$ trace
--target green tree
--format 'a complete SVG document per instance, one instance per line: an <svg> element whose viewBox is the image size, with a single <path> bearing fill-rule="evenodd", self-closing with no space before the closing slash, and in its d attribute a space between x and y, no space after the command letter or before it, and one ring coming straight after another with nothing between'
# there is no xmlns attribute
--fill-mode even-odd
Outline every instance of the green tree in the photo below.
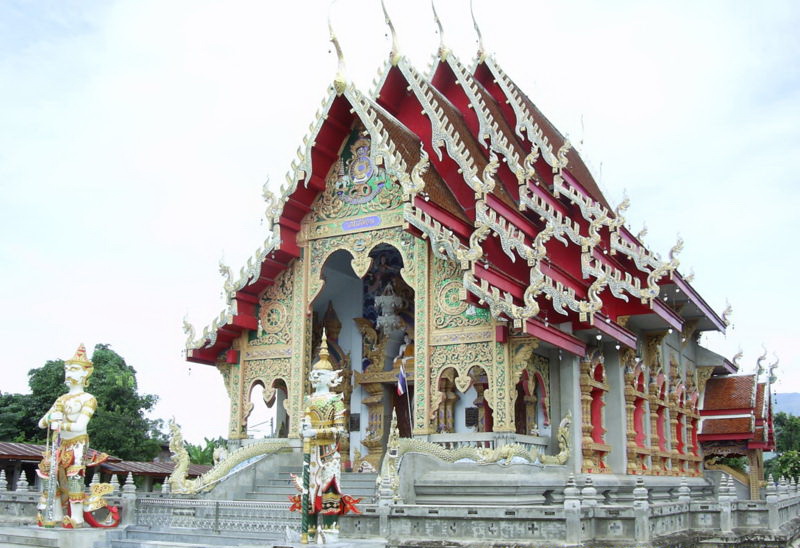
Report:
<svg viewBox="0 0 800 548"><path fill-rule="evenodd" d="M135 369L125 363L124 359L111 349L109 345L97 344L92 357L94 371L87 389L97 400L97 409L89 425L88 431L92 447L126 460L149 461L157 455L165 438L161 430L161 421L148 419L145 414L153 408L158 399L154 395L138 393ZM15 394L0 396L0 440L13 441L44 442L46 431L38 428L37 421L45 414L57 397L66 392L62 360L47 361L44 366L30 370L28 374L31 393L23 395Z"/></svg>
<svg viewBox="0 0 800 548"><path fill-rule="evenodd" d="M774 417L774 424L776 440L776 449L779 454L785 451L800 451L800 417L783 412L779 412Z"/></svg>
<svg viewBox="0 0 800 548"><path fill-rule="evenodd" d="M213 464L213 456L214 450L218 447L226 447L226 441L221 437L214 439L204 438L205 443L205 447L185 442L185 446L188 453L191 463L209 465Z"/></svg>
<svg viewBox="0 0 800 548"><path fill-rule="evenodd" d="M41 414L37 415L29 395L13 394L2 394L0 398L0 440L18 442L39 443L44 439L36 423Z"/></svg>
<svg viewBox="0 0 800 548"><path fill-rule="evenodd" d="M765 473L767 477L770 475L777 481L780 477L793 478L800 478L800 451L789 450L782 453L778 456L768 461L765 466Z"/></svg>

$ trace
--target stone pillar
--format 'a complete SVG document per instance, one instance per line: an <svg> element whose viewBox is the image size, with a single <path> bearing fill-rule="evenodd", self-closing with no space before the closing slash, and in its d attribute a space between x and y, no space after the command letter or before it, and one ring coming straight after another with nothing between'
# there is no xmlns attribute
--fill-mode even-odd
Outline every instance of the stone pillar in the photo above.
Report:
<svg viewBox="0 0 800 548"><path fill-rule="evenodd" d="M605 395L604 426L606 430L605 443L612 448L605 460L613 473L625 474L627 465L627 431L628 425L624 387L624 372L619 357L619 352L610 347L606 346L605 359L606 382L610 388Z"/></svg>
<svg viewBox="0 0 800 548"><path fill-rule="evenodd" d="M29 483L27 480L26 473L21 469L17 482L16 487L16 492L29 492Z"/></svg>
<svg viewBox="0 0 800 548"><path fill-rule="evenodd" d="M110 479L109 484L110 482L113 487L113 493L116 494L120 493L121 487L119 476L116 474L112 473Z"/></svg>
<svg viewBox="0 0 800 548"><path fill-rule="evenodd" d="M782 476L779 481L778 488L778 494L779 500L784 500L789 498L788 489L786 478Z"/></svg>
<svg viewBox="0 0 800 548"><path fill-rule="evenodd" d="M581 546L581 502L579 496L579 491L576 485L574 474L570 474L568 481L564 490L564 506L566 533L566 544L572 546Z"/></svg>
<svg viewBox="0 0 800 548"><path fill-rule="evenodd" d="M731 505L732 499L735 500L735 495L731 496L730 491L731 487L730 482L730 476L723 474L718 493L718 501L720 508L720 530L724 533L732 533L733 529L732 517L731 513L732 509Z"/></svg>
<svg viewBox="0 0 800 548"><path fill-rule="evenodd" d="M688 486L688 480L684 476L681 481L680 487L678 489L678 502L687 504L691 502L691 490Z"/></svg>
<svg viewBox="0 0 800 548"><path fill-rule="evenodd" d="M778 496L776 487L771 474L770 474L767 481L766 494L766 501L767 505L769 526L770 530L775 531L779 530L780 526L780 520L778 504Z"/></svg>
<svg viewBox="0 0 800 548"><path fill-rule="evenodd" d="M572 425L570 431L570 460L567 464L569 470L575 473L580 473L583 464L582 460L582 411L580 395L579 374L579 358L561 351L559 360L559 381L558 388L560 404L560 416L564 417L570 411L572 416ZM555 438L556 430L554 427L553 432Z"/></svg>
<svg viewBox="0 0 800 548"><path fill-rule="evenodd" d="M132 475L130 471L122 488L122 520L121 525L125 526L130 525L134 525L136 522L136 487L133 481Z"/></svg>
<svg viewBox="0 0 800 548"><path fill-rule="evenodd" d="M635 533L634 531L635 540L641 542L649 542L650 538L649 513L650 515L649 504L649 497L648 489L645 487L643 478L639 476L636 481L636 486L633 490L634 502L633 502L635 525Z"/></svg>

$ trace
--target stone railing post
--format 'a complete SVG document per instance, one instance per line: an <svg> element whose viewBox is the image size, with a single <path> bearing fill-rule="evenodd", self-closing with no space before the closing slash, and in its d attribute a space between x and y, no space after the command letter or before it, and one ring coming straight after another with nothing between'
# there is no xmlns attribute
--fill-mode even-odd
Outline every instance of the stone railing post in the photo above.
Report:
<svg viewBox="0 0 800 548"><path fill-rule="evenodd" d="M598 502L597 497L597 489L593 485L593 481L590 475L586 475L584 482L584 486L581 491L581 505L584 507L593 507L597 506Z"/></svg>
<svg viewBox="0 0 800 548"><path fill-rule="evenodd" d="M732 533L733 529L732 514L732 501L735 500L735 493L730 492L736 488L732 485L732 479L728 474L723 474L718 492L718 501L720 508L720 528L723 533Z"/></svg>
<svg viewBox="0 0 800 548"><path fill-rule="evenodd" d="M681 481L680 487L678 489L678 502L681 503L687 503L687 504L691 502L691 489L689 488L687 478L683 477Z"/></svg>
<svg viewBox="0 0 800 548"><path fill-rule="evenodd" d="M25 472L21 470L19 477L17 481L16 490L18 492L28 492L30 491L29 487L29 483Z"/></svg>
<svg viewBox="0 0 800 548"><path fill-rule="evenodd" d="M780 520L778 504L778 500L777 490L772 475L770 474L767 481L766 494L766 501L768 513L769 528L774 531L778 530L780 526Z"/></svg>
<svg viewBox="0 0 800 548"><path fill-rule="evenodd" d="M564 505L566 532L566 541L567 545L581 546L581 504L579 496L579 490L576 485L574 474L570 474L568 481L564 490Z"/></svg>
<svg viewBox="0 0 800 548"><path fill-rule="evenodd" d="M635 520L635 540L641 542L649 542L650 538L650 525L649 520L650 516L649 501L649 494L648 490L645 486L643 478L639 475L636 481L636 485L633 491L633 495L634 499L633 504Z"/></svg>
<svg viewBox="0 0 800 548"><path fill-rule="evenodd" d="M780 500L786 500L789 496L788 487L786 479L784 476L781 476L778 487L778 495Z"/></svg>
<svg viewBox="0 0 800 548"><path fill-rule="evenodd" d="M117 474L112 474L109 482L113 487L114 489L113 494L117 494L121 492L121 487L119 477Z"/></svg>
<svg viewBox="0 0 800 548"><path fill-rule="evenodd" d="M122 488L122 526L133 525L136 523L136 503L137 499L136 494L136 487L133 481L132 474L129 472L124 485Z"/></svg>

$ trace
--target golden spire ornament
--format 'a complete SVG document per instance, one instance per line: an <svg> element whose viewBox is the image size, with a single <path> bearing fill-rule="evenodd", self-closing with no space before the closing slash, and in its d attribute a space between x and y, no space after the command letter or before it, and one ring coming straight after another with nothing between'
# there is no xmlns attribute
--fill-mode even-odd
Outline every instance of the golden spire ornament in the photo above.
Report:
<svg viewBox="0 0 800 548"><path fill-rule="evenodd" d="M330 361L330 356L325 329L323 328L322 336L320 344L319 355L319 359L313 366L313 370L323 370L332 371L333 367Z"/></svg>
<svg viewBox="0 0 800 548"><path fill-rule="evenodd" d="M337 0L333 0L329 6L328 17L328 25L330 37L330 41L333 43L337 56L338 63L337 72L334 81L334 87L338 95L342 94L346 88L347 85L345 75L345 64L342 50L339 42L334 32L331 19L331 13L333 5Z"/></svg>

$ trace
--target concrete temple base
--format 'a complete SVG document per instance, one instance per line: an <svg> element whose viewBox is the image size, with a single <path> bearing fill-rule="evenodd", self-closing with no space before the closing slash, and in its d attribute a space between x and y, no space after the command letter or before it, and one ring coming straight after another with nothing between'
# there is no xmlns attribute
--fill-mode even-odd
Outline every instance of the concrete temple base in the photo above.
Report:
<svg viewBox="0 0 800 548"><path fill-rule="evenodd" d="M103 542L108 531L113 531L113 529L103 529L89 528L72 530L60 528L48 529L35 526L21 526L19 527L0 527L0 546L32 546L62 548L83 548L93 546L95 542Z"/></svg>

